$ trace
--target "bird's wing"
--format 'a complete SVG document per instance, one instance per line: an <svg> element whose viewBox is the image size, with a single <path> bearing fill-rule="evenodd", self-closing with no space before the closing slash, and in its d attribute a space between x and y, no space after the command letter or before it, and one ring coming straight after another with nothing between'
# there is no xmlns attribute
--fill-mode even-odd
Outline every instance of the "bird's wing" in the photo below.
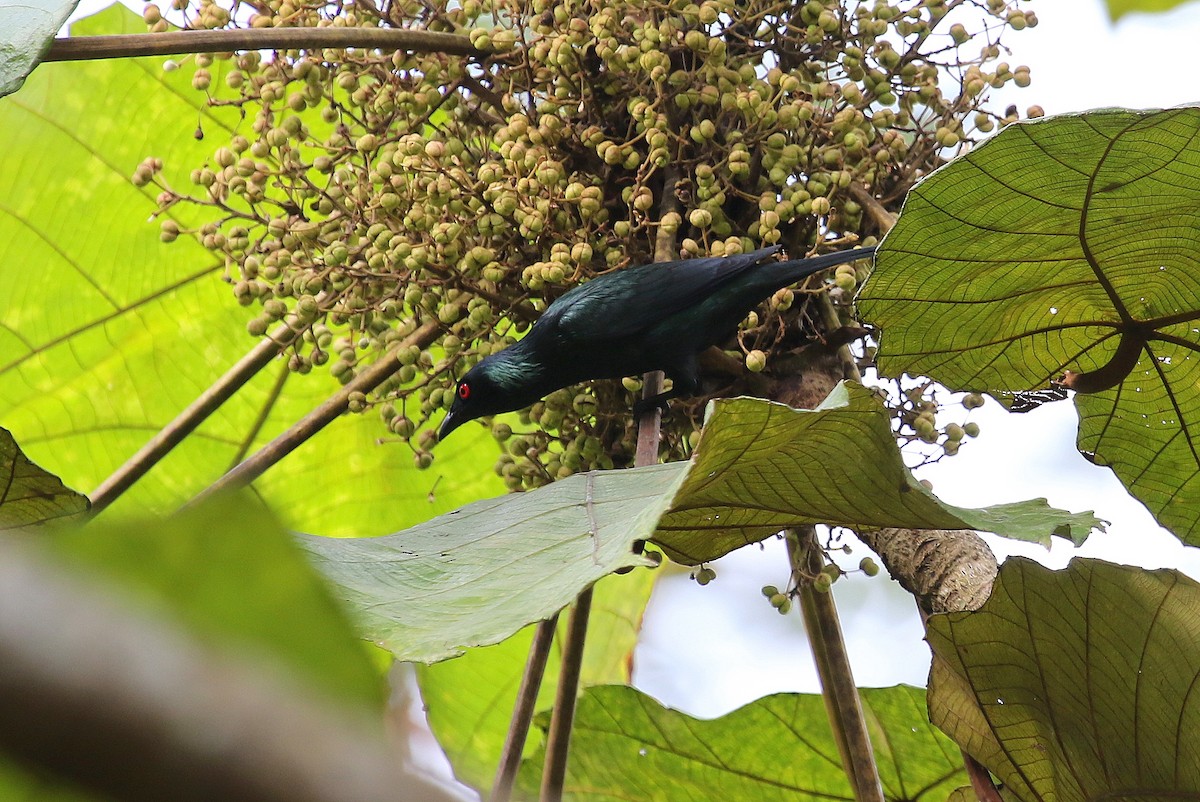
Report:
<svg viewBox="0 0 1200 802"><path fill-rule="evenodd" d="M651 264L605 274L570 291L549 307L538 322L552 329L556 337L573 342L615 340L635 335L667 317L697 304L744 271L761 263L780 248L776 246L730 257L712 257Z"/></svg>

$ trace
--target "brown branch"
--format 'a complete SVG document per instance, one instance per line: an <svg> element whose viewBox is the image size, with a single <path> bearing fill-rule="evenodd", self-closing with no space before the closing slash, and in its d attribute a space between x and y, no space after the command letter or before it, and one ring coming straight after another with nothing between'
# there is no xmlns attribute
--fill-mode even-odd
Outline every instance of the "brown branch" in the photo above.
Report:
<svg viewBox="0 0 1200 802"><path fill-rule="evenodd" d="M823 569L824 561L812 526L805 526L787 534L786 541L806 627L821 683L823 696L847 777L851 781L857 802L884 802L882 787L857 688L855 684L832 593L815 591L812 579Z"/></svg>
<svg viewBox="0 0 1200 802"><path fill-rule="evenodd" d="M209 387L92 492L89 516L96 516L143 476L225 402L279 354L300 332L285 322L271 332Z"/></svg>
<svg viewBox="0 0 1200 802"><path fill-rule="evenodd" d="M998 564L992 551L976 532L969 530L918 530L890 528L856 533L861 540L879 556L892 577L914 596L924 615L977 609L988 597L998 571Z"/></svg>
<svg viewBox="0 0 1200 802"><path fill-rule="evenodd" d="M897 216L891 212L863 186L856 182L851 182L848 188L849 195L864 208L872 221L882 234L886 234L894 226Z"/></svg>
<svg viewBox="0 0 1200 802"><path fill-rule="evenodd" d="M588 587L577 597L569 618L563 652L554 708L552 712L547 738L546 752L539 797L539 802L561 802L569 751L569 746L582 668L582 660L594 588Z"/></svg>
<svg viewBox="0 0 1200 802"><path fill-rule="evenodd" d="M818 310L827 336L831 335L842 330L841 322L828 293L821 293L817 299ZM837 345L837 357L841 367L843 378L857 382L861 382L861 374L848 342L843 342Z"/></svg>
<svg viewBox="0 0 1200 802"><path fill-rule="evenodd" d="M227 802L451 802L456 796L401 766L372 723L319 698L274 667L220 653L137 608L10 540L0 544L0 750L36 770L72 781L106 798L135 802L223 800Z"/></svg>
<svg viewBox="0 0 1200 802"><path fill-rule="evenodd" d="M441 328L437 321L429 321L396 345L377 361L369 366L327 400L249 458L228 472L192 500L193 504L218 492L244 487L317 433L348 409L350 395L356 392L368 393L401 368L399 352L415 344L422 348L433 342Z"/></svg>
<svg viewBox="0 0 1200 802"><path fill-rule="evenodd" d="M635 458L635 466L657 465L661 434L661 408L656 408L640 416L638 423L638 437ZM679 209L681 204L675 190L680 177L680 169L673 163L664 170L662 194L659 203L659 219ZM660 227L656 233L653 257L655 262L668 262L679 258L676 236ZM651 398L661 393L664 377L663 371L651 371L643 377L643 399ZM643 543L638 542L633 549L640 554Z"/></svg>
<svg viewBox="0 0 1200 802"><path fill-rule="evenodd" d="M510 799L520 765L529 728L536 710L536 703L556 628L558 617L557 613L549 619L541 621L537 624L519 689L508 731L501 755L489 802L506 802Z"/></svg>
<svg viewBox="0 0 1200 802"><path fill-rule="evenodd" d="M53 62L197 53L227 52L251 50L312 50L349 47L441 53L479 58L487 55L473 46L466 35L402 29L362 28L331 28L264 28L174 31L161 33L129 34L56 38L42 61Z"/></svg>

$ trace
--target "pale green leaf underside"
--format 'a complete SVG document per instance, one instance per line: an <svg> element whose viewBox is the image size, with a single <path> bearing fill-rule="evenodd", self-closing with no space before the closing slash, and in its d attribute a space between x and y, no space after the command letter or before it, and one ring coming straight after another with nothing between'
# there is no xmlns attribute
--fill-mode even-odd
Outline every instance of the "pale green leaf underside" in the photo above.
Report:
<svg viewBox="0 0 1200 802"><path fill-rule="evenodd" d="M0 97L16 92L24 80L76 6L77 0L60 1L52 0L0 0Z"/></svg>
<svg viewBox="0 0 1200 802"><path fill-rule="evenodd" d="M479 501L397 534L376 538L342 539L300 536L301 545L311 553L320 569L342 590L342 595L358 613L367 635L401 659L430 661L452 656L467 647L499 642L529 622L547 618L574 599L582 589L616 569L644 562L630 553L633 540L650 533L684 475L676 464L640 469L579 474L532 492Z"/></svg>
<svg viewBox="0 0 1200 802"><path fill-rule="evenodd" d="M829 725L825 705L819 695L779 694L763 698L718 719L700 720L663 706L630 687L589 688L580 699L572 737L572 751L563 799L584 800L613 799L670 802L677 800L849 800L853 798ZM893 688L862 690L862 700L886 800L942 802L950 791L967 780L957 748L927 721L924 690L900 685ZM536 794L541 754L524 764L520 782L528 794Z"/></svg>
<svg viewBox="0 0 1200 802"><path fill-rule="evenodd" d="M7 430L0 428L0 531L21 530L53 523L61 523L82 517L88 509L88 498L64 486L61 480L42 469L27 458Z"/></svg>
<svg viewBox="0 0 1200 802"><path fill-rule="evenodd" d="M871 392L857 385L843 385L816 411L802 411L748 397L715 402L693 461L576 476L535 491L479 502L392 536L340 541L301 535L301 541L359 614L366 634L402 659L428 661L449 657L464 648L498 642L527 623L548 617L600 576L638 561L629 552L634 540L650 539L682 563L706 562L785 528L813 522L860 527L975 528L1044 543L1054 531L1080 539L1101 523L1089 514L1072 515L1049 507L1041 500L977 510L944 506L904 470L884 409Z"/></svg>
<svg viewBox="0 0 1200 802"><path fill-rule="evenodd" d="M1168 527L1190 544L1200 539L1200 387L1200 139L1200 108L1188 108L1157 112L1101 111L1014 125L925 179L911 191L898 222L881 247L874 271L858 301L861 313L884 330L878 360L882 373L926 375L956 389L1004 394L1042 387L1065 370L1087 373L1109 364L1124 333L1147 337L1129 374L1112 389L1075 397L1081 418L1078 447L1097 463L1111 466L1126 487Z"/></svg>
<svg viewBox="0 0 1200 802"><path fill-rule="evenodd" d="M1051 571L1023 558L1012 558L1004 564L988 602L977 612L935 616L929 620L929 639L936 655L930 700L931 718L986 766L1020 799L1074 802L1097 799L1200 799L1200 591L1200 585L1175 571L1150 571L1077 558L1064 571Z"/></svg>

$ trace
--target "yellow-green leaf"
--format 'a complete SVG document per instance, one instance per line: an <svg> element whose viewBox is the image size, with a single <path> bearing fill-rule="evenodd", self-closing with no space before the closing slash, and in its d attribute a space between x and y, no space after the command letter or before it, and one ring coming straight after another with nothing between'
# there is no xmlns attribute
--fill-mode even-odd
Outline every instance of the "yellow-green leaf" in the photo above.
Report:
<svg viewBox="0 0 1200 802"><path fill-rule="evenodd" d="M1134 13L1154 13L1165 12L1185 3L1187 0L1106 0L1109 16L1113 21L1117 21L1127 14Z"/></svg>
<svg viewBox="0 0 1200 802"><path fill-rule="evenodd" d="M779 694L761 699L714 720L699 720L663 706L630 687L589 688L579 701L563 798L569 800L630 799L658 802L681 800L853 800L828 721L825 704L819 695ZM966 780L959 751L927 721L923 689L901 686L860 691L886 800L897 802L944 800L949 792ZM534 798L541 766L540 753L523 766L521 780L527 798Z"/></svg>
<svg viewBox="0 0 1200 802"><path fill-rule="evenodd" d="M952 388L1005 395L1042 387L1069 370L1080 416L1079 449L1096 463L1110 466L1132 494L1187 543L1200 541L1200 353L1200 108L1151 112L1104 110L1014 125L920 182L909 194L899 220L880 248L875 269L858 300L861 313L884 330L878 355L880 370L889 375L926 375Z"/></svg>
<svg viewBox="0 0 1200 802"><path fill-rule="evenodd" d="M191 188L189 174L245 124L234 107L208 108L204 94L191 88L192 61L166 73L162 57L47 64L32 74L21 92L0 100L0 260L0 293L7 301L0 310L0 423L12 431L32 458L72 486L91 491L257 343L245 330L251 312L239 306L223 276L224 265L191 235L160 243L155 186L135 187L130 179L142 159L155 156L164 162L163 178L175 187ZM382 534L449 510L501 487L498 479L479 469L493 460L497 446L483 430L463 431L427 472L416 471L406 445L378 443L388 432L375 414L342 416L254 484L288 527L334 535ZM171 511L216 480L242 456L261 447L341 387L327 372L291 376L277 359L239 391L105 513ZM145 33L145 22L118 5L72 26L74 34ZM198 223L195 212L178 203L167 212L185 229ZM212 92L231 91L215 79ZM224 62L212 66L218 78Z"/></svg>
<svg viewBox="0 0 1200 802"><path fill-rule="evenodd" d="M1065 571L1052 571L1021 557L1004 563L989 600L978 611L936 616L929 620L929 640L936 657L929 704L932 719L999 778L1021 800L1152 799L1194 799L1200 797L1200 708L1195 695L1200 676L1200 585L1175 571L1153 571L1076 558Z"/></svg>
<svg viewBox="0 0 1200 802"><path fill-rule="evenodd" d="M51 523L59 523L82 517L87 511L88 503L87 498L64 486L61 480L32 463L24 454L7 430L0 428L0 531L29 529Z"/></svg>

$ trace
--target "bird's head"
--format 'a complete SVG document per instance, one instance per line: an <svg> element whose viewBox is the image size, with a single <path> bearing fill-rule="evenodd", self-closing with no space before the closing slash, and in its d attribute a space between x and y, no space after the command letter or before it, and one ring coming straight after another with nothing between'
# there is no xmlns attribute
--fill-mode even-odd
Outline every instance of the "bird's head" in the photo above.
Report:
<svg viewBox="0 0 1200 802"><path fill-rule="evenodd" d="M488 357L470 370L458 381L452 406L443 421L438 431L439 441L443 440L455 429L473 419L514 409L511 395L502 388L495 375Z"/></svg>

